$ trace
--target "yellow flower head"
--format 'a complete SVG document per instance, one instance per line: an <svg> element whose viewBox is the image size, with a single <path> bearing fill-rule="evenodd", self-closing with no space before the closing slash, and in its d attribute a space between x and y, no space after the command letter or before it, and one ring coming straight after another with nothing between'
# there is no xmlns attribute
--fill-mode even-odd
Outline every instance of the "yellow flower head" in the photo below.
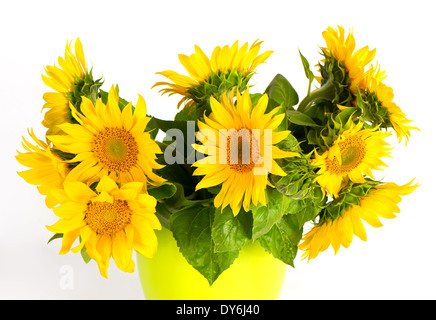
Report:
<svg viewBox="0 0 436 320"><path fill-rule="evenodd" d="M49 109L45 114L42 124L49 129L48 134L57 134L60 132L57 125L66 122L70 122L69 98L67 96L68 93L72 93L80 80L84 80L85 76L88 71L80 38L75 41L75 54L73 54L71 47L71 42L67 42L64 58L60 57L58 59L59 67L55 66L46 66L45 71L47 75L42 75L43 82L57 92L49 92L44 94L43 98L46 102L43 109L47 108Z"/></svg>
<svg viewBox="0 0 436 320"><path fill-rule="evenodd" d="M108 278L107 270L111 256L120 270L127 272L134 272L134 263L132 259L133 250L147 257L152 257L157 249L157 239L153 229L161 229L161 225L155 214L156 199L144 192L144 182L132 182L118 185L110 178L104 175L97 185L95 191L83 183L75 181L65 181L62 189L54 190L53 195L61 205L54 208L54 212L60 219L53 225L47 227L50 231L63 234L62 243L60 254L65 254L71 250L76 253L85 248L88 255L97 262L101 275ZM72 245L79 236L80 244L72 249Z"/></svg>
<svg viewBox="0 0 436 320"><path fill-rule="evenodd" d="M379 70L381 69L371 68L365 73L365 80L367 87L368 94L375 94L375 98L379 104L387 109L389 121L401 143L403 137L407 145L410 135L410 130L414 129L419 130L417 127L407 125L413 121L408 119L407 120L406 116L399 106L393 102L394 94L392 88L381 82L384 73Z"/></svg>
<svg viewBox="0 0 436 320"><path fill-rule="evenodd" d="M365 87L364 76L365 68L375 55L375 49L371 50L366 46L354 52L356 44L353 34L350 32L345 40L344 28L339 25L337 30L330 27L325 31L322 34L326 42L326 47L322 49L326 57L333 58L341 64L348 76L350 80L349 88L353 94L356 94L357 90Z"/></svg>
<svg viewBox="0 0 436 320"><path fill-rule="evenodd" d="M259 55L260 46L262 42L257 41L249 48L247 42L240 48L237 40L232 46L217 47L214 49L210 59L206 55L198 46L195 46L195 53L189 56L182 54L179 55L179 59L191 77L172 71L157 72L173 82L157 82L154 86L165 85L169 87L161 90L162 94L179 94L184 97L178 102L178 109L184 101L189 107L203 99L207 99L212 95L219 98L223 92L237 86L240 90L245 89L250 78L258 65L266 61L268 57L272 54L272 51L267 51ZM207 89L203 84L208 84Z"/></svg>
<svg viewBox="0 0 436 320"><path fill-rule="evenodd" d="M206 188L214 186L221 185L221 189L214 199L215 207L224 209L229 204L235 216L239 213L241 205L247 212L252 202L256 205L260 203L266 205L265 192L268 182L268 172L277 175L286 175L274 159L297 156L297 153L282 151L275 144L281 141L289 135L290 131L273 131L282 123L285 113L277 114L281 107L276 108L268 113L265 113L268 103L268 95L264 95L259 99L257 104L253 108L248 89L242 95L237 91L235 104L232 95L223 94L220 102L211 97L211 104L212 112L209 117L205 116L204 122L198 121L199 130L196 137L203 143L194 147L208 156L192 165L198 168L192 174L205 176L198 184L196 189Z"/></svg>
<svg viewBox="0 0 436 320"><path fill-rule="evenodd" d="M415 190L419 186L416 184L412 186L413 180L402 186L392 183L381 184L370 190L368 194L360 199L360 204L352 204L349 208L344 210L343 215L339 215L337 219L333 221L326 220L321 224L314 227L307 233L303 236L302 243L300 243L299 248L304 251L303 258L310 260L317 257L319 253L324 251L331 245L337 254L341 245L346 248L351 244L354 235L358 236L361 240L366 241L367 235L362 220L371 226L377 228L382 226L379 217L391 219L396 217L394 213L399 213L400 211L397 205L401 200L401 196L409 194Z"/></svg>
<svg viewBox="0 0 436 320"><path fill-rule="evenodd" d="M32 130L28 132L30 136L36 144L35 145L23 138L22 145L27 152L23 153L19 152L16 158L19 163L32 169L17 173L29 184L37 185L40 193L46 196L46 205L50 208L54 207L57 203L51 194L51 189L56 188L61 188L63 182L68 172L68 164L65 162L52 152L50 146L37 138Z"/></svg>
<svg viewBox="0 0 436 320"><path fill-rule="evenodd" d="M133 181L148 182L159 185L164 180L151 170L163 167L156 162L156 154L161 153L159 146L151 138L149 133L144 131L150 118L146 116L146 105L144 100L140 95L133 113L131 102L121 111L118 104L118 96L113 86L109 92L107 105L97 100L95 107L91 101L84 97L81 106L81 114L71 105L73 115L78 124L65 123L58 126L66 135L53 135L47 137L54 143L55 147L65 152L76 155L70 162L79 164L71 170L66 179L72 181L78 180L83 182L107 175L118 182L128 182Z"/></svg>
<svg viewBox="0 0 436 320"><path fill-rule="evenodd" d="M321 168L318 172L319 176L315 180L332 196L337 197L340 190L348 181L348 179L356 183L364 183L364 174L373 178L371 170L376 169L380 169L380 166L388 166L379 158L389 156L387 144L383 139L390 135L390 133L378 131L375 129L362 129L363 123L359 123L341 134L330 148L321 155L316 154L312 164Z"/></svg>

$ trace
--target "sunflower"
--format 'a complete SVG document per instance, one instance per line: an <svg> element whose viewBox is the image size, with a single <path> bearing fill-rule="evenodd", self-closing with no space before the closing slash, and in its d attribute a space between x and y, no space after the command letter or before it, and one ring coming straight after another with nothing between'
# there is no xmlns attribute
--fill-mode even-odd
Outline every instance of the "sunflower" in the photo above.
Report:
<svg viewBox="0 0 436 320"><path fill-rule="evenodd" d="M327 59L335 59L345 71L349 79L349 89L355 96L358 89L365 87L364 76L365 68L370 62L374 58L376 50L369 50L368 45L354 52L356 45L355 40L353 35L350 31L346 39L344 29L342 26L338 26L338 29L334 29L330 27L325 31L322 34L326 42L326 47L322 48L324 54Z"/></svg>
<svg viewBox="0 0 436 320"><path fill-rule="evenodd" d="M156 199L144 192L144 182L131 182L123 184L119 187L109 176L103 176L97 185L95 191L90 188L85 184L77 181L65 181L62 189L54 190L53 195L61 205L53 209L55 213L60 219L53 225L46 228L50 231L63 234L62 243L60 254L65 254L71 250L76 253L85 248L88 255L97 262L101 275L106 278L110 259L112 256L119 269L126 272L134 272L134 263L132 259L133 250L147 257L152 257L157 249L157 239L153 229L161 229L161 225L155 214ZM72 245L80 236L80 244L71 249Z"/></svg>
<svg viewBox="0 0 436 320"><path fill-rule="evenodd" d="M52 135L47 137L54 143L55 147L64 152L76 155L70 162L79 164L69 172L66 179L72 181L89 181L89 179L108 175L117 182L126 182L135 181L146 182L148 177L149 182L153 184L159 184L163 182L162 178L155 174L152 170L162 168L156 161L156 154L162 153L156 142L152 140L149 133L144 131L150 118L146 116L146 105L144 99L140 95L134 113L130 102L121 112L118 102L118 96L113 85L108 95L108 100L106 105L98 99L94 108L92 101L84 97L81 106L81 114L71 105L72 114L79 124L66 123L59 125L60 129L66 133L65 135Z"/></svg>
<svg viewBox="0 0 436 320"><path fill-rule="evenodd" d="M407 145L410 135L410 130L414 129L419 130L417 127L407 125L413 121L408 119L407 120L406 116L399 106L393 102L394 94L392 88L381 82L384 72L381 72L379 68L370 68L365 74L365 78L367 89L367 94L374 94L377 101L375 103L387 109L387 115L388 121L393 128L400 143L404 137Z"/></svg>
<svg viewBox="0 0 436 320"><path fill-rule="evenodd" d="M68 164L65 162L54 153L52 151L49 145L43 141L37 138L32 129L29 133L30 136L36 144L35 145L28 141L23 137L22 145L27 152L23 153L18 151L16 158L19 163L31 169L17 173L28 183L38 186L38 190L41 194L46 196L45 200L47 207L51 208L58 204L51 194L51 190L54 188L61 188L63 182L69 170L68 168Z"/></svg>
<svg viewBox="0 0 436 320"><path fill-rule="evenodd" d="M281 106L265 114L268 103L268 97L265 93L258 101L257 105L253 109L248 88L242 95L237 91L236 96L236 107L233 95L222 94L221 103L211 97L211 107L212 111L209 117L205 116L204 122L198 121L199 130L197 137L203 145L195 145L196 150L208 155L192 165L196 168L193 175L205 175L196 186L196 190L216 186L221 184L221 188L214 200L215 207L224 209L229 204L235 216L239 213L241 206L248 212L251 202L256 205L260 203L266 205L265 192L268 182L268 173L285 176L286 174L273 159L297 156L298 154L294 152L283 151L274 145L289 136L290 131L274 131L281 123L285 114L277 114Z"/></svg>
<svg viewBox="0 0 436 320"><path fill-rule="evenodd" d="M357 125L345 131L336 139L331 147L321 155L315 152L315 158L312 164L319 167L318 176L315 180L320 185L327 190L330 195L337 197L340 190L348 181L348 179L356 183L361 183L365 182L363 174L374 178L371 171L373 169L380 169L380 166L388 166L379 158L389 156L387 144L383 139L390 135L390 133L378 131L375 129L362 129L363 123L359 122Z"/></svg>
<svg viewBox="0 0 436 320"><path fill-rule="evenodd" d="M268 57L272 54L272 51L267 51L259 55L260 46L262 42L256 41L248 49L248 42L239 48L238 40L230 47L227 45L222 48L218 46L213 50L210 60L199 46L195 46L195 53L190 56L179 54L179 59L191 77L185 76L173 71L165 71L156 73L166 77L173 82L158 82L152 87L163 85L169 86L161 90L162 94L179 94L184 97L178 102L178 109L182 103L187 102L187 107L208 99L212 95L218 100L222 93L236 86L241 90L245 89L249 80L253 74L258 65L266 61Z"/></svg>
<svg viewBox="0 0 436 320"><path fill-rule="evenodd" d="M60 57L58 59L59 67L55 66L46 66L45 71L47 75L42 75L43 82L57 92L49 92L44 94L43 98L45 102L43 109L49 109L45 114L42 124L49 129L47 134L58 134L60 131L57 125L67 122L71 122L69 104L72 95L76 86L80 81L84 81L85 77L88 71L80 39L77 39L74 46L75 50L75 55L72 51L71 46L71 42L67 42L64 58Z"/></svg>
<svg viewBox="0 0 436 320"><path fill-rule="evenodd" d="M360 199L360 204L353 204L343 211L343 214L338 216L336 220L324 220L322 224L316 226L303 236L302 243L300 243L299 248L304 251L303 258L312 259L318 256L319 253L324 251L331 245L337 254L341 245L346 248L351 244L354 235L358 236L361 240L366 241L367 237L366 231L362 220L371 226L377 228L383 226L379 217L390 219L397 217L394 213L399 213L400 211L397 205L401 201L401 197L410 194L419 186L416 184L412 186L413 180L402 186L392 183L381 184L371 189L369 193Z"/></svg>

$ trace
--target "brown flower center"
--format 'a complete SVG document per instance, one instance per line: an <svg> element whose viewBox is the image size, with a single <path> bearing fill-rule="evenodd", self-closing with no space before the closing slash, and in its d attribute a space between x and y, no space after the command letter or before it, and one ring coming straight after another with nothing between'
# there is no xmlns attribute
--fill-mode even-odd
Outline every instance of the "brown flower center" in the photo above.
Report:
<svg viewBox="0 0 436 320"><path fill-rule="evenodd" d="M131 212L126 201L122 200L114 200L113 203L107 202L90 202L85 213L85 220L91 229L99 235L103 235L107 234L110 235L118 232L124 229L130 222Z"/></svg>
<svg viewBox="0 0 436 320"><path fill-rule="evenodd" d="M138 147L136 140L129 131L121 128L105 128L105 130L98 133L93 142L93 149L96 156L101 164L110 171L121 172L127 172L137 163Z"/></svg>
<svg viewBox="0 0 436 320"><path fill-rule="evenodd" d="M366 153L366 144L364 140L359 136L350 136L338 143L341 155L341 165L335 156L331 159L326 159L327 170L330 172L335 174L348 173L362 163Z"/></svg>
<svg viewBox="0 0 436 320"><path fill-rule="evenodd" d="M260 156L259 147L257 140L253 136L251 131L247 129L242 129L238 131L232 130L227 138L227 163L232 170L242 173L251 171L254 167Z"/></svg>

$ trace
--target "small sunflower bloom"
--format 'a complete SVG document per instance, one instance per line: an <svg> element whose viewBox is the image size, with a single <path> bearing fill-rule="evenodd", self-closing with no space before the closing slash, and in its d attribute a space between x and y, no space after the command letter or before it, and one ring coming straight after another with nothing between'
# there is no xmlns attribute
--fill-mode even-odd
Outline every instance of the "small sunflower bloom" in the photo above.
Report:
<svg viewBox="0 0 436 320"><path fill-rule="evenodd" d="M25 171L19 172L17 174L30 184L37 185L39 193L46 196L45 202L48 208L54 207L57 203L55 198L51 194L51 189L61 188L63 182L69 171L68 164L55 154L47 143L37 138L32 129L29 134L35 144L28 141L23 137L22 145L27 152L18 152L16 158L18 162L24 166L31 168Z"/></svg>
<svg viewBox="0 0 436 320"><path fill-rule="evenodd" d="M248 82L258 65L265 62L272 53L272 51L267 51L259 55L260 46L262 42L256 41L249 47L247 42L239 48L238 40L230 47L227 45L222 48L218 46L214 49L210 58L204 53L200 47L195 46L195 53L189 56L182 54L179 55L179 60L189 74L189 76L183 75L173 71L165 71L156 73L166 77L173 82L158 82L152 87L164 85L169 87L159 90L164 94L181 94L183 97L178 104L178 109L185 101L187 106L192 106L196 104L201 104L208 100L210 96L214 96L217 100L225 92L236 86L241 91L246 88Z"/></svg>
<svg viewBox="0 0 436 320"><path fill-rule="evenodd" d="M164 180L153 172L153 169L159 169L163 167L156 162L157 156L161 151L156 142L152 140L149 133L145 132L146 126L151 118L146 116L146 103L141 95L133 112L131 102L121 111L118 102L118 96L113 85L109 92L107 105L97 99L95 108L91 100L84 97L81 106L81 114L70 104L72 113L78 124L65 123L58 126L65 134L47 136L57 148L64 152L76 155L70 163L79 163L69 173L66 179L70 181L86 181L107 175L117 182L129 182L133 181L148 182L157 185L161 184Z"/></svg>
<svg viewBox="0 0 436 320"><path fill-rule="evenodd" d="M205 175L196 186L196 190L221 185L221 189L214 199L215 208L230 206L235 216L239 213L241 206L247 212L252 202L255 206L259 203L266 205L265 190L269 184L268 177L269 173L281 176L286 175L274 159L299 156L298 153L281 150L275 145L287 137L291 133L287 131L275 131L282 122L285 114L277 114L280 106L265 114L268 103L268 97L265 93L258 101L257 105L253 108L248 89L241 95L238 91L236 95L236 106L231 95L223 94L220 103L212 96L211 101L212 112L209 117L204 116L204 122L198 121L200 131L196 134L202 145L194 145L198 151L203 153L207 156L192 165L196 168L193 175Z"/></svg>
<svg viewBox="0 0 436 320"><path fill-rule="evenodd" d="M50 231L63 234L60 254L65 254L71 251L76 253L85 248L87 254L97 262L101 275L106 278L111 256L120 270L133 273L135 265L132 259L133 250L147 257L152 257L157 249L157 240L154 230L161 230L161 225L155 214L156 199L144 192L144 182L131 182L119 185L107 176L103 176L94 191L84 183L76 181L65 181L62 188L52 192L60 204L52 210L60 218L54 225L46 227ZM80 243L71 249L72 245L80 236Z"/></svg>
<svg viewBox="0 0 436 320"><path fill-rule="evenodd" d="M372 100L372 104L375 104L377 110L383 108L387 109L386 119L382 119L385 123L381 125L392 127L394 130L400 143L404 137L407 144L411 135L410 130L420 130L417 127L409 125L412 121L408 119L405 114L397 104L393 102L394 97L394 93L392 88L381 82L384 72L380 72L381 69L371 68L365 73L365 78L367 86L367 95L373 95Z"/></svg>
<svg viewBox="0 0 436 320"><path fill-rule="evenodd" d="M356 183L365 183L364 175L374 178L371 170L380 170L380 166L388 167L380 158L389 156L389 152L388 143L382 140L390 135L390 133L378 131L374 129L362 129L364 123L360 122L358 124L342 133L328 150L321 155L315 152L315 158L311 164L319 167L318 175L314 181L327 190L328 194L338 197L338 194L342 187L350 180Z"/></svg>
<svg viewBox="0 0 436 320"><path fill-rule="evenodd" d="M345 37L345 32L343 26L338 26L338 29L334 29L330 27L325 31L322 34L326 42L326 47L322 48L326 59L335 59L341 65L349 79L349 90L355 95L358 90L365 87L365 81L364 79L365 67L374 59L376 50L369 50L368 46L363 47L355 51L356 45L355 39L351 31L346 38Z"/></svg>
<svg viewBox="0 0 436 320"><path fill-rule="evenodd" d="M402 186L392 183L381 184L372 188L368 194L359 199L360 203L350 205L349 208L344 210L342 215L339 215L336 220L324 220L322 224L316 225L308 232L304 235L298 249L304 250L303 259L307 258L308 261L315 258L322 252L332 246L336 254L341 246L348 248L352 241L354 234L365 242L367 239L367 235L363 221L373 227L378 228L383 226L379 218L392 219L396 217L395 213L399 213L401 209L396 205L402 201L401 197L411 193L419 186L416 184L412 186L413 180Z"/></svg>
<svg viewBox="0 0 436 320"><path fill-rule="evenodd" d="M47 134L58 134L60 131L57 125L67 122L71 122L72 118L70 113L69 104L79 82L83 82L88 71L81 41L77 39L74 45L74 54L72 50L72 43L68 41L65 49L65 53L64 57L59 57L58 60L59 67L55 66L45 66L46 75L42 75L43 82L57 92L48 92L43 95L45 103L42 110L49 109L45 114L42 124L49 129Z"/></svg>

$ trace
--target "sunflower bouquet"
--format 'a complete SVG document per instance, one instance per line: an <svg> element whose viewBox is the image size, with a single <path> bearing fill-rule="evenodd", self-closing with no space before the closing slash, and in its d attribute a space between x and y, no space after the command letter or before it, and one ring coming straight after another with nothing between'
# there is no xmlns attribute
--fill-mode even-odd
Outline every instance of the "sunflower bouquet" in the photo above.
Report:
<svg viewBox="0 0 436 320"><path fill-rule="evenodd" d="M413 127L401 109L393 101L393 90L383 83L385 72L371 63L376 53L367 46L355 51L355 40L351 31L345 39L344 28L328 28L323 34L326 44L321 50L322 60L318 63L319 75L314 75L306 58L300 53L303 69L309 83L307 93L302 100L284 75L278 74L262 92L254 92L250 81L259 65L266 62L273 51L260 52L262 41L214 48L210 58L197 46L190 56L179 54L179 60L189 75L168 71L156 72L167 80L155 83L162 94L181 95L174 120L164 120L148 114L144 98L140 94L135 104L120 97L117 84L104 91L102 79L94 79L91 68L87 65L80 40L67 43L64 57L59 57L57 66L46 66L42 80L55 91L43 94L45 112L42 124L47 130L41 140L29 129L30 139L23 138L24 151L15 156L20 163L29 169L18 173L27 182L37 186L47 205L59 219L47 229L54 234L50 240L61 239L60 254L80 253L85 261L95 260L102 276L107 277L111 257L121 271L134 272L133 250L146 257L153 257L159 245L155 231L164 228L171 232L184 258L212 284L235 260L246 243L257 242L274 257L292 266L300 249L303 259L311 260L331 246L336 251L351 244L354 235L366 241L364 222L374 227L381 227L380 218L394 218L401 198L418 188L412 181L404 185L376 180L372 172L387 166L381 158L388 157L391 149L385 139L393 133L407 144Z"/></svg>

